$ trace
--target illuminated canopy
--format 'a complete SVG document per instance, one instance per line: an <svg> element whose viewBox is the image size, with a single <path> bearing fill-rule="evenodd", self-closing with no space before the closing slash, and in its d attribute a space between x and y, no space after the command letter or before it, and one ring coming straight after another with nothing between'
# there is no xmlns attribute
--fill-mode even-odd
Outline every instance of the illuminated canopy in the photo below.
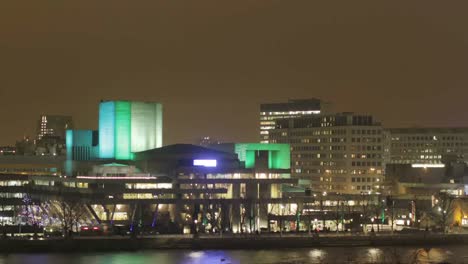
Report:
<svg viewBox="0 0 468 264"><path fill-rule="evenodd" d="M255 165L256 153L260 151L268 151L268 167L271 169L290 169L290 144L273 144L251 143L242 143L238 144L235 144L235 153L237 153L240 161L245 162L245 168L253 168Z"/></svg>

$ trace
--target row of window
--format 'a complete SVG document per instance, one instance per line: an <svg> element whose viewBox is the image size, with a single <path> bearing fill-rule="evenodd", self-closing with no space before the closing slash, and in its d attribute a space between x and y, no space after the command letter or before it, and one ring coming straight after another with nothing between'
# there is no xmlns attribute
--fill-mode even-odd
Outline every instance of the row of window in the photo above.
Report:
<svg viewBox="0 0 468 264"><path fill-rule="evenodd" d="M351 152L352 151L380 151L382 150L382 146L378 145L380 146L363 145L354 145L350 147Z"/></svg>
<svg viewBox="0 0 468 264"><path fill-rule="evenodd" d="M300 139L296 138L292 138L291 140L290 138L290 143L339 143L346 142L346 138L304 138Z"/></svg>
<svg viewBox="0 0 468 264"><path fill-rule="evenodd" d="M370 162L372 161L354 161L350 164L352 164L352 166L362 167L363 166L368 166L366 167L373 166L380 166L378 167L382 166L382 164L379 160L378 162L374 161Z"/></svg>
<svg viewBox="0 0 468 264"><path fill-rule="evenodd" d="M441 160L437 159L432 160L428 160L410 159L405 159L402 157L398 157L400 158L392 158L392 161L391 159L390 163L399 164L411 164L415 163L430 164L440 164L441 162Z"/></svg>
<svg viewBox="0 0 468 264"><path fill-rule="evenodd" d="M451 141L457 140L464 141L466 137L458 136L413 136L409 136L405 137L392 137L392 141L438 141L436 140Z"/></svg>
<svg viewBox="0 0 468 264"><path fill-rule="evenodd" d="M382 158L382 154L369 153L363 154L360 153L356 154L351 154L351 159L380 159Z"/></svg>
<svg viewBox="0 0 468 264"><path fill-rule="evenodd" d="M307 129L309 130L299 131L293 131L289 132L289 135L292 137L298 137L311 136L330 135L346 135L346 131L345 129L341 129L327 130L329 129L324 130L320 129L314 129L316 130ZM287 134L286 132L282 132L281 135L283 136L287 136Z"/></svg>
<svg viewBox="0 0 468 264"><path fill-rule="evenodd" d="M383 132L379 129L380 130L373 129L369 129L365 130L361 129L361 130L359 129L357 130L352 130L351 134L355 134L360 135L358 134L367 135L373 135L380 134Z"/></svg>
<svg viewBox="0 0 468 264"><path fill-rule="evenodd" d="M303 159L342 159L346 158L346 154L340 153L324 154L326 153L315 153L311 154L297 154L295 157Z"/></svg>
<svg viewBox="0 0 468 264"><path fill-rule="evenodd" d="M456 142L454 143L392 143L391 146L394 147L452 147L456 146L457 147L468 146L468 142L458 143L460 142Z"/></svg>
<svg viewBox="0 0 468 264"><path fill-rule="evenodd" d="M420 151L412 149L398 149L398 151L394 150L390 151L393 153L428 153L432 153L432 149L431 151L425 151L427 150ZM462 149L446 149L444 150L435 151L433 152L442 153L461 153L468 152Z"/></svg>
<svg viewBox="0 0 468 264"><path fill-rule="evenodd" d="M381 175L383 174L383 170L374 168L372 168L368 170L351 170L350 174L355 175L359 175L372 174Z"/></svg>
<svg viewBox="0 0 468 264"><path fill-rule="evenodd" d="M358 178L352 177L351 180L351 182L374 182L379 181L379 179L367 177L368 178L362 178L356 177Z"/></svg>
<svg viewBox="0 0 468 264"><path fill-rule="evenodd" d="M355 185L357 191L358 190L371 190L372 188L372 186L368 185L358 186L360 185L356 186ZM352 189L354 189L354 185L353 187L352 185Z"/></svg>
<svg viewBox="0 0 468 264"><path fill-rule="evenodd" d="M355 137L351 138L351 142L364 143L379 143L381 142L381 138L353 138Z"/></svg>

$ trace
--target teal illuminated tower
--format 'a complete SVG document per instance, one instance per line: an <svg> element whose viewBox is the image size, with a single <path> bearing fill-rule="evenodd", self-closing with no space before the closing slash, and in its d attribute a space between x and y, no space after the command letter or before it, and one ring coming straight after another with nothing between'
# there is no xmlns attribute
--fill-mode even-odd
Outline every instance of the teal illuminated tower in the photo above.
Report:
<svg viewBox="0 0 468 264"><path fill-rule="evenodd" d="M134 158L132 152L137 152L162 147L162 105L158 103L146 102L122 101L102 101L99 107L99 158L127 160Z"/></svg>

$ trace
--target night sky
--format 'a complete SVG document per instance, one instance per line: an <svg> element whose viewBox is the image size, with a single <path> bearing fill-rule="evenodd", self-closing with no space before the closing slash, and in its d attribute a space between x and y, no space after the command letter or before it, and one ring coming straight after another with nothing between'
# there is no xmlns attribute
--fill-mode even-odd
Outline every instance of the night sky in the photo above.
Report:
<svg viewBox="0 0 468 264"><path fill-rule="evenodd" d="M468 96L468 1L265 1L172 1L81 1L34 1L1 1L0 8L0 145L12 144L24 135L33 135L40 113L73 115L77 128L97 128L97 106L100 99L120 99L158 101L164 103L164 143L193 142L199 137L209 135L225 141L258 141L258 103L284 101L290 98L318 97L334 103L336 110L372 113L388 127L403 126L468 126L466 113Z"/></svg>

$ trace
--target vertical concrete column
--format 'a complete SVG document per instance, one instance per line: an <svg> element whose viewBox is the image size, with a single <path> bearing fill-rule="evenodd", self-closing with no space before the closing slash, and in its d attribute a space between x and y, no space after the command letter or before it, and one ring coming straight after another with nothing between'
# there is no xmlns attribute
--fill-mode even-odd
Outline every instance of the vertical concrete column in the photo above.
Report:
<svg viewBox="0 0 468 264"><path fill-rule="evenodd" d="M220 212L221 218L221 227L223 232L224 232L231 229L231 218L230 220L231 212L231 207L227 200L223 200L221 203L221 214Z"/></svg>
<svg viewBox="0 0 468 264"><path fill-rule="evenodd" d="M257 227L256 223L257 211L257 205L258 193L259 195L258 189L259 187L257 182L250 181L246 183L246 198L247 198L244 204L245 209L245 223L248 229L252 232L256 231L258 227Z"/></svg>
<svg viewBox="0 0 468 264"><path fill-rule="evenodd" d="M237 232L237 233L241 232L241 228L240 221L241 223L240 214L241 214L240 207L240 201L239 203L240 195L240 185L239 183L235 183L233 184L232 185L232 190L233 200L231 204L232 209L231 210L231 224L233 232Z"/></svg>
<svg viewBox="0 0 468 264"><path fill-rule="evenodd" d="M268 228L269 223L268 216L268 201L271 197L271 184L265 183L260 183L259 190L259 202L258 206L259 210L258 216L259 220L259 228Z"/></svg>
<svg viewBox="0 0 468 264"><path fill-rule="evenodd" d="M307 219L302 213L304 207L304 203L302 201L297 203L296 220L296 229L297 233L299 231L300 223L300 222L304 222L307 226Z"/></svg>

